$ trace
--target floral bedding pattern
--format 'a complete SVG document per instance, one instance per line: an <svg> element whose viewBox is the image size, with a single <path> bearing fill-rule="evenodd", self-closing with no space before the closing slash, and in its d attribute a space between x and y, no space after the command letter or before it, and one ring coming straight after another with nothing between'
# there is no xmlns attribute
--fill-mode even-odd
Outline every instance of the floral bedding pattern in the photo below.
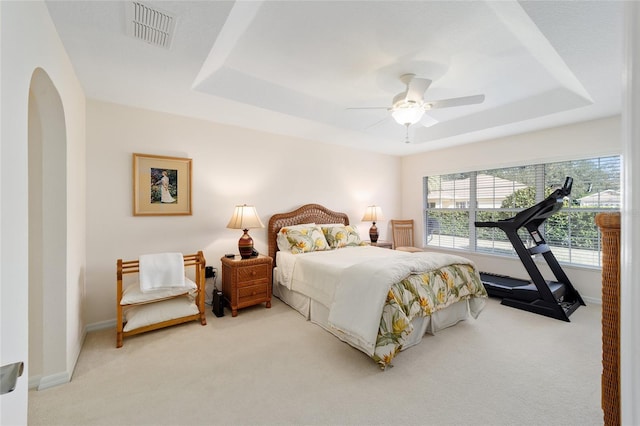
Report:
<svg viewBox="0 0 640 426"><path fill-rule="evenodd" d="M356 228L350 225L334 226L330 226L320 226L328 243L331 248L341 248L349 246L357 246L363 244Z"/></svg>
<svg viewBox="0 0 640 426"><path fill-rule="evenodd" d="M295 254L313 251L321 251L329 249L327 241L320 227L314 224L298 225L280 228L277 238L277 243L280 250L289 251Z"/></svg>
<svg viewBox="0 0 640 426"><path fill-rule="evenodd" d="M487 297L486 291L475 268L470 265L462 264L454 264L433 271L412 275L391 286L382 314L373 358L383 369L390 365L396 354L401 351L406 338L413 330L412 320L419 316L428 316L456 302L474 297Z"/></svg>

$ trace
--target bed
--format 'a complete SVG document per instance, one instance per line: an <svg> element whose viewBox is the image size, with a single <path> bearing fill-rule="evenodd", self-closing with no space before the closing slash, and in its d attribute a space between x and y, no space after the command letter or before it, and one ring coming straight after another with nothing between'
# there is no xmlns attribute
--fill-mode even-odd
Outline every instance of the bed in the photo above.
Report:
<svg viewBox="0 0 640 426"><path fill-rule="evenodd" d="M361 241L356 228L349 226L349 217L344 213L336 212L318 204L308 204L290 212L274 214L268 223L268 239L269 255L274 259L273 294L312 322L371 357L383 370L392 365L392 361L399 352L419 343L425 333L433 334L472 316L476 318L485 306L487 295L474 264L463 257L446 254L428 252L412 253L371 246Z"/></svg>

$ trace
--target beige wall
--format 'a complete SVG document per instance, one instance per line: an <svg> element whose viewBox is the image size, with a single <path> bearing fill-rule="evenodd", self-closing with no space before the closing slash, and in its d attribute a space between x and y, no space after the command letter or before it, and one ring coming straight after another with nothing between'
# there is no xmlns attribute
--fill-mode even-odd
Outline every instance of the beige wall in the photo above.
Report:
<svg viewBox="0 0 640 426"><path fill-rule="evenodd" d="M423 180L424 176L513 166L621 154L621 141L620 116L583 123L466 145L406 157L402 158L402 213L405 218L413 218L417 225L416 238L422 241ZM599 302L601 298L601 271L597 269L566 267L565 271L585 300ZM481 270L524 278L528 276L520 261L484 255L464 254L474 260ZM543 260L541 269L546 277L553 278L546 269Z"/></svg>
<svg viewBox="0 0 640 426"><path fill-rule="evenodd" d="M362 237L368 239L369 223L362 223L361 219L367 205L374 204L380 205L388 219L400 212L400 157L361 152L329 144L322 144L161 113L95 101L87 101L87 323L98 325L115 319L115 266L117 258L134 259L140 254L167 251L191 252L202 249L209 265L220 268L220 259L225 253L236 252L241 231L225 229L235 205L245 203L255 205L265 226L272 214L291 210L307 203L319 203L333 210L347 212L353 224L358 226ZM132 215L132 155L138 153L190 158L193 160L193 216L140 217ZM252 229L250 233L259 252L267 252L267 229ZM382 240L386 237L388 221L379 221Z"/></svg>
<svg viewBox="0 0 640 426"><path fill-rule="evenodd" d="M356 151L328 144L322 144L166 114L89 100L87 110L87 227L87 322L96 326L111 323L115 315L115 263L118 258L136 258L139 254L173 250L188 252L203 249L209 265L219 268L219 259L224 253L237 251L238 231L226 229L234 204L254 203L265 225L272 213L287 211L306 203L320 203L332 209L347 212L365 239L370 224L359 221L368 204L381 205L387 219L398 217L414 218L418 226L416 236L422 235L422 177L427 175L603 155L619 154L620 121L617 117L402 158ZM137 217L132 215L132 156L133 152L193 158L193 216ZM586 301L600 301L600 270L566 267L566 271ZM484 270L526 277L526 272L519 261L490 256L468 254ZM267 248L266 229L250 230L258 250L264 253ZM387 220L379 223L382 239L390 239Z"/></svg>
<svg viewBox="0 0 640 426"><path fill-rule="evenodd" d="M68 166L62 173L66 175L66 185L63 181L68 213L66 231L65 264L60 266L63 270L63 282L56 288L61 289L63 303L50 302L41 317L60 319L62 332L55 336L45 335L42 347L33 349L45 351L43 362L48 374L64 381L70 378L82 343L84 324L81 315L84 292L85 225L84 154L85 107L84 94L43 2L0 2L1 74L1 106L0 199L1 273L0 277L1 353L2 365L25 360L25 371L15 391L2 396L0 406L0 424L27 424L27 380L30 376L28 335L30 322L29 311L39 307L28 306L29 270L35 267L28 257L28 221L29 215L28 190L29 90L34 71L40 68L47 74L59 95L65 120L54 124L64 128L66 150L62 154ZM43 129L43 143L47 143L48 129ZM51 359L47 353L63 354L59 358Z"/></svg>

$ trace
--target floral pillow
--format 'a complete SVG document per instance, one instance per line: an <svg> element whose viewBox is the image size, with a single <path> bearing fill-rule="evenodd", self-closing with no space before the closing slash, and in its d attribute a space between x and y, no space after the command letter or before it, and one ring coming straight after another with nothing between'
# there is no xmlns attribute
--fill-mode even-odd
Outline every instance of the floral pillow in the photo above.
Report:
<svg viewBox="0 0 640 426"><path fill-rule="evenodd" d="M289 251L294 254L316 251L322 251L330 248L320 227L314 224L287 226L280 229L277 238L278 249L284 251Z"/></svg>
<svg viewBox="0 0 640 426"><path fill-rule="evenodd" d="M331 248L340 248L350 246L357 246L363 244L356 228L349 225L321 225L321 228L327 241Z"/></svg>

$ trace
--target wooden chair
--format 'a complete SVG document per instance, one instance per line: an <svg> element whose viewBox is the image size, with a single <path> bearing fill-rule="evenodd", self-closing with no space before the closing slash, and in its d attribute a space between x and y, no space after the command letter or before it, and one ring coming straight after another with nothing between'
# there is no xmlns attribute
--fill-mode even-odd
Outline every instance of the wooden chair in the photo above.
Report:
<svg viewBox="0 0 640 426"><path fill-rule="evenodd" d="M135 280L136 276L130 276L125 285L125 276L139 273L139 260L124 261L121 259L117 259L117 295L116 299L117 311L117 321L116 328L117 340L116 347L120 348L123 344L123 338L129 336L190 321L200 321L201 325L206 325L205 304L205 270L206 262L203 254L200 250L197 254L184 255L185 274L196 284L196 290L179 289L168 294L160 292L152 295L144 294L139 291L139 284ZM140 324L132 328L131 324ZM133 311L137 318L133 319ZM135 295L132 301L131 293ZM132 321L128 325L128 320Z"/></svg>
<svg viewBox="0 0 640 426"><path fill-rule="evenodd" d="M415 247L414 240L414 221L411 219L407 220L391 220L393 243L394 249L402 251L413 252L417 252L424 251L420 248Z"/></svg>

